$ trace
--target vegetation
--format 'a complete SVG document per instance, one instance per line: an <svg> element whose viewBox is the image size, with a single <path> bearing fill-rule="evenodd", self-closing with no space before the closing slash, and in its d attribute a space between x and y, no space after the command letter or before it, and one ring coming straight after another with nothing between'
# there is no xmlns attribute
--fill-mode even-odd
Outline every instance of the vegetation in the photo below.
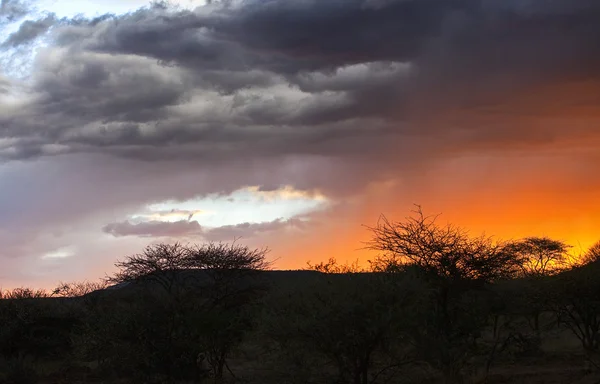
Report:
<svg viewBox="0 0 600 384"><path fill-rule="evenodd" d="M200 382L223 383L431 383L534 382L533 374L543 377L543 368L564 360L564 371L551 370L540 382L597 382L600 369L600 245L594 245L573 265L568 244L541 236L502 242L486 236L474 237L460 227L438 224L436 216L426 216L418 206L413 216L397 222L382 217L374 227L367 227L373 237L365 246L379 253L368 265L338 263L335 259L310 265L304 271L272 271L267 260L268 249L253 249L239 244L211 243L199 245L156 244L116 262L117 272L102 282L61 283L51 292L22 288L0 292L0 383L120 383L183 383Z"/></svg>

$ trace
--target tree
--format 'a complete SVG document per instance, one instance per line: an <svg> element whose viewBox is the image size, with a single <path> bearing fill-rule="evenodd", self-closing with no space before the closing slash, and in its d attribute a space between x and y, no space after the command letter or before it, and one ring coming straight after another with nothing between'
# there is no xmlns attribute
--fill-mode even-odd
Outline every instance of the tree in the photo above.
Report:
<svg viewBox="0 0 600 384"><path fill-rule="evenodd" d="M600 350L600 282L598 278L600 271L600 266L595 263L576 267L555 277L553 281L553 288L550 293L559 324L570 330L580 341L585 353L587 370L593 366L599 367L597 357Z"/></svg>
<svg viewBox="0 0 600 384"><path fill-rule="evenodd" d="M207 282L203 285L204 295L208 300L207 312L201 320L202 328L201 343L216 380L220 380L224 373L224 368L228 368L227 359L233 350L243 339L244 334L250 330L252 324L249 320L249 313L252 309L251 305L266 289L262 281L256 278L256 273L270 268L270 264L266 259L268 248L254 249L234 243L229 244L223 243L211 243L191 247L189 253L190 262L193 268L202 269L206 274Z"/></svg>
<svg viewBox="0 0 600 384"><path fill-rule="evenodd" d="M495 284L493 288L498 294L500 306L496 320L498 324L503 325L504 330L508 332L504 341L511 341L510 345L503 342L508 351L509 346L512 351L520 356L541 355L542 330L555 326L555 320L552 315L552 307L548 293L549 285L548 277L544 278L532 276L526 276Z"/></svg>
<svg viewBox="0 0 600 384"><path fill-rule="evenodd" d="M253 271L264 270L270 268L270 262L266 260L266 256L269 252L269 248L263 248L253 249L247 246L243 246L235 242L231 243L218 243L210 242L199 246L195 245L188 248L189 254L188 253L189 263L188 268L203 269L222 271Z"/></svg>
<svg viewBox="0 0 600 384"><path fill-rule="evenodd" d="M70 283L60 282L56 288L52 292L52 296L63 297L80 297L96 291L104 289L108 287L108 283L105 281L99 281L95 282L87 281L81 282L72 282Z"/></svg>
<svg viewBox="0 0 600 384"><path fill-rule="evenodd" d="M356 261L351 264L339 264L335 258L330 258L325 262L320 262L316 264L312 264L311 262L307 262L308 270L322 273L327 274L333 274L356 273L367 272L369 271L359 265L358 261Z"/></svg>
<svg viewBox="0 0 600 384"><path fill-rule="evenodd" d="M425 216L418 205L414 215L396 223L382 216L375 227L366 227L372 232L372 239L367 243L367 247L382 253L371 263L376 271L401 272L414 267L429 286L428 295L424 295L418 314L420 325L413 330L412 335L422 359L439 368L447 383L460 383L463 379L464 369L470 359L477 351L477 340L491 317L490 294L485 287L494 281L513 276L517 269L514 256L506 250L506 244L485 236L470 237L467 231L450 224L443 226L436 224L437 216Z"/></svg>
<svg viewBox="0 0 600 384"><path fill-rule="evenodd" d="M234 347L238 344L249 327L243 320L243 314L247 307L261 291L261 286L252 277L257 272L267 269L270 265L266 258L269 249L254 249L234 243L210 243L199 245L157 244L149 246L142 253L129 256L115 264L120 269L107 280L115 284L133 283L145 290L147 301L138 300L140 305L145 306L140 312L147 314L147 318L142 316L130 320L142 324L131 337L137 335L137 341L130 341L129 345L139 344L146 349L146 361L140 362L154 368L161 367L160 371L168 377L182 373L194 364L196 357L201 351L207 354L207 360L212 366L216 379L220 379L227 365L226 360ZM152 288L153 284L144 283L157 283L158 290Z"/></svg>
<svg viewBox="0 0 600 384"><path fill-rule="evenodd" d="M161 244L148 245L142 253L129 256L122 261L116 261L115 266L119 269L114 275L107 278L107 283L117 284L135 282L142 280L150 280L159 284L167 294L173 294L181 274L180 272L190 267L189 249L180 243L166 244Z"/></svg>
<svg viewBox="0 0 600 384"><path fill-rule="evenodd" d="M23 299L27 299L44 298L49 296L48 292L44 290L40 289L35 289L24 287L16 288L11 290L7 290L1 291L0 289L0 299L11 299L16 300Z"/></svg>
<svg viewBox="0 0 600 384"><path fill-rule="evenodd" d="M77 320L66 311L59 299L51 299L45 291L26 288L18 288L11 291L3 291L3 298L0 302L0 347L0 355L9 360L14 359L20 361L27 359L34 359L68 352L71 347L70 336L73 329L77 324Z"/></svg>
<svg viewBox="0 0 600 384"><path fill-rule="evenodd" d="M516 266L513 255L507 252L505 245L499 242L495 242L489 237L483 236L471 238L466 230L450 224L442 227L436 223L437 216L426 216L418 205L414 216L409 217L403 222L393 222L388 220L385 216L381 216L376 226L367 228L372 234L372 238L367 244L367 249L383 252L373 263L374 269L382 271L391 271L403 269L408 265L416 266L429 275L445 280L454 281L462 280L487 282L511 276L514 274Z"/></svg>
<svg viewBox="0 0 600 384"><path fill-rule="evenodd" d="M410 353L412 349L407 341L408 323L412 321L410 303L419 295L415 293L419 287L414 280L374 273L330 272L321 274L317 280L307 284L299 291L295 290L286 297L286 292L276 294L266 307L268 314L263 320L263 326L267 328L267 335L276 342L283 353L300 354L309 350L313 357L319 356L324 364L319 371L323 376L332 368L337 374L336 383L370 384L411 361ZM329 261L329 270L339 271L346 268Z"/></svg>
<svg viewBox="0 0 600 384"><path fill-rule="evenodd" d="M541 353L541 325L542 314L549 309L548 297L544 277L557 274L568 266L568 251L570 246L561 241L543 237L529 237L506 244L506 252L514 257L519 267L519 275L522 279L521 283L522 289L513 300L512 304L513 308L517 309L515 304L521 304L518 309L527 322L533 334L522 333L518 335L523 339L530 342L531 351Z"/></svg>
<svg viewBox="0 0 600 384"><path fill-rule="evenodd" d="M106 280L111 283L116 284L148 280L157 282L167 294L172 296L180 293L189 287L189 283L195 284L201 279L199 274L185 272L203 271L215 283L221 283L251 272L269 269L270 263L265 259L269 251L267 248L254 249L235 243L210 243L184 246L180 243L168 244L156 244L148 246L142 253L129 256L114 265L120 270Z"/></svg>
<svg viewBox="0 0 600 384"><path fill-rule="evenodd" d="M567 255L570 246L561 241L548 238L549 237L528 237L512 243L506 246L506 251L513 254L518 263L522 276L531 277L547 276L558 272L565 268L568 260Z"/></svg>
<svg viewBox="0 0 600 384"><path fill-rule="evenodd" d="M581 262L581 264L588 264L597 262L600 258L600 241L598 241L589 248L583 256Z"/></svg>

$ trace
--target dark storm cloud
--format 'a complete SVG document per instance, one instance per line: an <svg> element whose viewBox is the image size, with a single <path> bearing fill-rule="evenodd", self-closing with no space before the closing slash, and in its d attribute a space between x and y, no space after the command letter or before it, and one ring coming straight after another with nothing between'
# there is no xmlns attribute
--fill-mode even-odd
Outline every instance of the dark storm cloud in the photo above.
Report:
<svg viewBox="0 0 600 384"><path fill-rule="evenodd" d="M214 68L236 70L254 68L266 68L275 72L287 74L305 70L330 69L349 64L377 61L414 61L439 44L445 45L449 56L475 55L489 55L495 48L505 52L497 52L498 63L485 62L499 66L511 61L524 63L540 53L552 54L556 60L563 54L597 55L594 43L598 42L597 17L600 11L600 5L592 0L556 1L541 0L526 2L491 0L407 0L389 1L377 7L369 6L371 2L358 0L279 2L247 1L236 7L212 7L174 13L163 10L148 9L109 21L101 29L82 26L64 30L58 40L70 45L77 41L80 46L96 51L116 53L132 53L204 69ZM522 53L525 57L502 57L501 53ZM538 57L537 64L541 64L546 57ZM568 47L567 42L578 43L574 47ZM530 45L546 41L542 46ZM529 52L523 49L524 44L530 48ZM572 52L560 52L569 48Z"/></svg>
<svg viewBox="0 0 600 384"><path fill-rule="evenodd" d="M47 32L57 21L57 20L54 14L48 14L45 18L33 21L32 20L28 20L22 23L17 31L9 35L7 39L2 44L2 46L15 48L16 47L33 42L36 39Z"/></svg>
<svg viewBox="0 0 600 384"><path fill-rule="evenodd" d="M168 70L160 71L145 60L133 57L121 59L108 56L83 55L79 56L64 52L65 56L46 66L44 73L38 75L36 87L43 96L37 105L45 116L60 112L65 117L83 117L83 121L126 122L153 121L160 117L160 108L175 104L186 88L177 77L171 76Z"/></svg>
<svg viewBox="0 0 600 384"><path fill-rule="evenodd" d="M63 152L101 152L146 159L190 156L209 161L220 161L234 155L251 157L293 155L352 156L364 142L360 156L386 156L384 149L390 141L405 142L421 135L441 137L456 129L450 122L442 129L430 124L423 127L413 121L434 116L446 108L476 108L503 103L517 93L542 84L577 79L598 79L600 59L600 3L587 0L528 1L472 0L345 0L288 2L274 1L218 2L189 12L161 6L148 7L126 15L64 21L51 34L54 44L39 55L34 67L33 86L34 97L15 113L0 112L0 135L28 144L14 149L3 158L23 158ZM498 137L498 127L481 127L476 135ZM502 133L513 137L519 130Z"/></svg>

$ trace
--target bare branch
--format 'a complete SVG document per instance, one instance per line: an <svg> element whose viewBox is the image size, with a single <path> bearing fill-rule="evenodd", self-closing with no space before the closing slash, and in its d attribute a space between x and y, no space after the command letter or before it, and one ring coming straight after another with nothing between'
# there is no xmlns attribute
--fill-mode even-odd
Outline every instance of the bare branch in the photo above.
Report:
<svg viewBox="0 0 600 384"><path fill-rule="evenodd" d="M518 263L522 276L543 276L555 274L566 268L568 263L568 257L567 252L571 247L563 242L545 237L529 237L506 245L506 251L513 254Z"/></svg>
<svg viewBox="0 0 600 384"><path fill-rule="evenodd" d="M493 241L491 237L482 236L474 238L470 237L467 231L461 228L450 224L443 226L436 224L437 216L425 216L419 205L413 215L400 222L392 222L382 215L374 227L366 227L372 232L372 238L367 244L367 248L383 253L371 263L374 270L391 272L399 270L409 265L415 265L424 270L439 276L454 279L463 279L492 280L513 274L515 268L512 256L506 252L503 244Z"/></svg>
<svg viewBox="0 0 600 384"><path fill-rule="evenodd" d="M180 271L201 270L213 273L213 278L215 277L213 272L232 271L252 271L270 269L270 263L266 260L267 248L257 249L252 248L235 243L209 243L201 245L185 246L179 243L171 244L157 244L148 246L142 253L129 256L122 261L118 261L115 265L119 270L114 275L107 278L107 282L115 284L134 281L140 279L150 279L160 284L167 292L172 293L181 276Z"/></svg>

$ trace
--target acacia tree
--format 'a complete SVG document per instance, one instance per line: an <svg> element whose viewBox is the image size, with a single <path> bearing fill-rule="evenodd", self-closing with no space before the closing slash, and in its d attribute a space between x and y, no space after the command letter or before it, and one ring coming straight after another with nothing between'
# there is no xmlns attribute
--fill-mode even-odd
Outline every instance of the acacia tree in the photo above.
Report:
<svg viewBox="0 0 600 384"><path fill-rule="evenodd" d="M528 237L506 245L506 251L513 254L521 270L521 274L526 277L536 277L547 276L559 272L565 268L568 260L567 253L571 247L563 242L545 237Z"/></svg>
<svg viewBox="0 0 600 384"><path fill-rule="evenodd" d="M441 370L446 381L450 383L462 382L464 368L477 349L476 340L488 322L491 309L485 291L486 284L515 274L518 267L512 254L506 251L506 245L487 236L470 237L465 230L450 224L443 226L436 222L437 216L425 216L418 205L414 215L398 222L390 221L383 215L375 227L366 227L372 232L372 238L367 244L367 248L382 252L372 263L375 270L390 272L404 271L408 268L417 268L430 287L428 299L424 299L422 308L418 314L421 318L420 325L412 331L413 338L424 359Z"/></svg>
<svg viewBox="0 0 600 384"><path fill-rule="evenodd" d="M417 291L420 287L415 280L394 278L380 274L351 272L344 272L348 266L338 265L333 259L326 263L328 272L324 272L311 284L307 284L287 298L275 295L265 309L268 314L263 323L268 335L285 353L298 354L308 351L324 363L319 373L323 375L335 369L338 383L369 384L393 374L403 365L412 360L410 345L406 341L409 324L412 320L410 304L418 297ZM321 263L314 268L320 270Z"/></svg>
<svg viewBox="0 0 600 384"><path fill-rule="evenodd" d="M188 255L189 263L188 268L203 269L221 271L251 271L264 270L270 268L270 262L266 260L266 256L269 252L268 248L261 248L255 249L239 244L235 242L231 243L217 243L211 242L200 245L194 245L188 248L189 253Z"/></svg>
<svg viewBox="0 0 600 384"><path fill-rule="evenodd" d="M268 248L259 248L255 249L235 243L230 244L224 243L208 243L199 246L195 245L188 248L188 268L203 270L207 280L204 287L210 299L210 304L224 306L236 305L240 299L245 300L246 296L252 294L258 287L246 284L256 272L270 269L271 263L265 258L269 251Z"/></svg>
<svg viewBox="0 0 600 384"><path fill-rule="evenodd" d="M570 330L580 341L586 356L586 369L591 369L592 366L599 368L597 359L600 349L600 282L598 278L600 271L600 266L595 263L577 267L557 276L553 280L554 285L551 297L558 319L559 324Z"/></svg>
<svg viewBox="0 0 600 384"><path fill-rule="evenodd" d="M568 267L568 252L570 246L561 241L545 237L528 237L506 245L506 252L513 255L519 267L519 276L523 278L522 282L523 286L519 295L521 300L513 300L522 305L518 309L521 314L527 321L530 328L533 332L533 336L519 335L525 339L534 342L528 346L535 348L533 350L539 352L541 343L541 320L543 312L549 310L548 297L545 287L546 281L540 278L556 274Z"/></svg>
<svg viewBox="0 0 600 384"><path fill-rule="evenodd" d="M500 242L494 242L491 237L482 236L471 238L467 231L451 224L443 226L436 222L438 216L425 216L419 205L412 216L408 217L404 221L396 222L388 220L385 216L381 216L375 227L366 227L372 234L371 240L367 242L367 248L373 250L382 252L372 263L374 269L381 271L394 271L401 270L410 265L416 266L430 276L449 281L474 281L487 282L515 275L517 265L513 255L506 251L506 245Z"/></svg>
<svg viewBox="0 0 600 384"><path fill-rule="evenodd" d="M199 245L184 245L180 243L168 244L155 244L147 246L142 253L129 256L114 264L119 270L112 276L108 277L107 281L116 284L146 280L156 281L170 296L181 293L181 289L190 283L196 283L199 278L198 274L187 275L183 272L196 271L203 271L208 276L212 283L224 285L235 277L255 271L269 269L270 263L265 259L269 251L267 248L255 249L235 243L217 243L212 242Z"/></svg>
<svg viewBox="0 0 600 384"><path fill-rule="evenodd" d="M189 249L180 243L168 244L159 243L147 246L142 253L127 256L124 260L118 261L114 265L119 269L114 275L107 278L107 282L114 284L137 282L141 280L150 280L159 284L167 294L172 295L176 293L174 290L179 287L177 283L180 277L180 271L189 267L190 262L189 253Z"/></svg>
<svg viewBox="0 0 600 384"><path fill-rule="evenodd" d="M195 268L202 269L205 273L207 282L202 285L207 302L209 314L201 319L200 323L205 331L202 336L202 344L206 355L207 361L211 367L214 377L218 380L222 379L225 367L232 373L227 364L227 359L232 351L242 340L244 335L251 328L248 313L251 309L250 305L259 295L263 293L265 288L260 280L255 278L256 272L270 269L270 262L266 260L267 248L254 249L234 243L229 244L225 243L210 243L189 248L189 256L191 265Z"/></svg>
<svg viewBox="0 0 600 384"><path fill-rule="evenodd" d="M63 297L80 297L96 291L104 289L108 287L108 282L104 281L83 281L81 282L72 282L68 283L64 282L60 282L56 288L51 292L52 296Z"/></svg>
<svg viewBox="0 0 600 384"><path fill-rule="evenodd" d="M582 258L581 263L583 265L592 263L597 262L600 258L600 241L598 241L589 248L585 253Z"/></svg>
<svg viewBox="0 0 600 384"><path fill-rule="evenodd" d="M144 332L143 339L153 345L160 345L161 354L160 363L165 366L165 373L170 377L176 370L178 355L186 354L184 363L189 365L195 361L195 355L201 350L207 354L207 360L211 365L217 379L222 377L227 358L231 351L240 341L247 328L240 319L247 305L254 299L260 287L248 277L256 271L267 269L270 265L266 258L269 249L254 249L235 243L230 244L222 243L209 243L200 245L164 244L149 245L141 254L129 256L115 264L120 269L107 281L118 284L149 281L158 283L162 300L150 300L147 304L154 307L162 305L167 316L159 323L149 321L148 326L154 327L152 332ZM153 348L155 356L157 348Z"/></svg>

